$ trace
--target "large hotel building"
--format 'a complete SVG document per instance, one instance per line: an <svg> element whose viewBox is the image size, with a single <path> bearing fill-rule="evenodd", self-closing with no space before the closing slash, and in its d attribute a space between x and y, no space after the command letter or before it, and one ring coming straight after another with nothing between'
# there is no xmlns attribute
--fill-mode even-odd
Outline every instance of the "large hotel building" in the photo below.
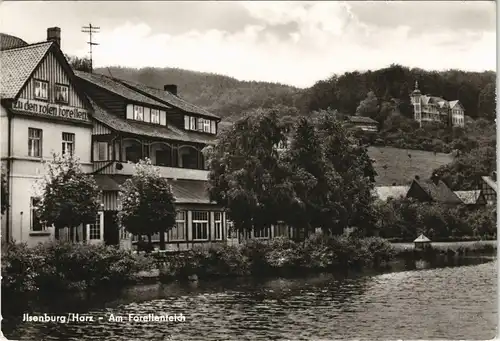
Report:
<svg viewBox="0 0 500 341"><path fill-rule="evenodd" d="M53 228L42 224L37 218L37 212L32 208L37 199L36 185L46 171L42 161L51 159L53 153L72 153L79 158L84 170L93 175L102 192L101 209L94 224L79 227L79 233L87 236L87 243L119 244L125 248L131 248L136 240L117 225L116 215L120 208L118 197L119 186L134 173L133 163L148 156L164 176L169 179L176 199L177 214L176 225L166 236L167 248L173 250L187 249L198 243L237 242L239 237L231 239L228 233L226 214L221 207L210 201L206 189L208 174L203 149L214 142L218 131L219 117L182 99L177 93L177 86L169 84L159 89L102 75L72 70L61 50L61 32L59 28L48 28L46 41L30 45L17 37L1 34L1 149L2 171L6 173L10 206L2 217L2 239L34 245L54 238ZM270 237L270 230L255 237ZM87 234L81 233L85 227Z"/></svg>

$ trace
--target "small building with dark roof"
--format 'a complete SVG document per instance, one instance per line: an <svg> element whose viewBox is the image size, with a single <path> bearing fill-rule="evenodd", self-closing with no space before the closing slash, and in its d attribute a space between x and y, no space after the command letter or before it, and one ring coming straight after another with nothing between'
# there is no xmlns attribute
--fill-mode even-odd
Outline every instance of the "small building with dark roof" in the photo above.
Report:
<svg viewBox="0 0 500 341"><path fill-rule="evenodd" d="M347 116L347 121L350 126L354 129L360 129L364 132L378 132L378 122L368 117L360 116Z"/></svg>
<svg viewBox="0 0 500 341"><path fill-rule="evenodd" d="M436 176L434 176L430 179L423 180L417 178L413 180L407 193L407 198L412 198L422 202L432 202L450 205L459 205L463 203L461 199L441 180Z"/></svg>

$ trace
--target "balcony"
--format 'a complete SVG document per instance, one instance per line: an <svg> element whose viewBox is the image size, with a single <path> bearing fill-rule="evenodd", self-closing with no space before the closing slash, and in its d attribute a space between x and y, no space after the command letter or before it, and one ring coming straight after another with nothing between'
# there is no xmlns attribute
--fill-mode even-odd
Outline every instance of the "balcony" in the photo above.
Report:
<svg viewBox="0 0 500 341"><path fill-rule="evenodd" d="M153 165L157 166L162 176L167 178L197 180L208 180L208 172L202 150L204 146L189 144L181 144L153 141L147 141L130 138L125 138L115 141L94 141L94 154L93 171L98 174L117 175L133 175L135 171L134 164L141 159L148 158L152 161Z"/></svg>
<svg viewBox="0 0 500 341"><path fill-rule="evenodd" d="M180 179L197 180L204 181L208 180L208 170L204 170L184 168L174 167L160 166L156 166L159 170L162 177L174 179ZM112 161L104 164L105 167L98 171L99 174L116 175L125 175L130 176L135 173L134 164L132 163L125 163L117 161ZM95 171L99 169L95 169Z"/></svg>

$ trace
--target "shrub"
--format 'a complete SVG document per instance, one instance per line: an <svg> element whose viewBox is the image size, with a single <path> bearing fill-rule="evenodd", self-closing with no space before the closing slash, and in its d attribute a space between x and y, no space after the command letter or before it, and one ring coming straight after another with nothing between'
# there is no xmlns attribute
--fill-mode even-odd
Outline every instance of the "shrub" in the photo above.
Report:
<svg viewBox="0 0 500 341"><path fill-rule="evenodd" d="M123 284L134 279L134 274L141 270L148 270L152 268L153 262L141 256L132 254L111 246L99 246L80 244L74 244L57 242L41 244L33 248L28 248L25 244L8 246L7 250L3 250L2 263L2 288L19 292L30 291L50 291L94 288L102 286Z"/></svg>

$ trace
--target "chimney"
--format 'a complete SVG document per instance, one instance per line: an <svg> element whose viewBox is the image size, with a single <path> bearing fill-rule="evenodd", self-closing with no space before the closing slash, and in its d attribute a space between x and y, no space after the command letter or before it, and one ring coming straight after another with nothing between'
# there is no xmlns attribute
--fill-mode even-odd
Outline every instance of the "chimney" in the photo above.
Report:
<svg viewBox="0 0 500 341"><path fill-rule="evenodd" d="M415 175L415 180L418 180L416 181L420 180L420 177L418 175Z"/></svg>
<svg viewBox="0 0 500 341"><path fill-rule="evenodd" d="M173 84L167 84L165 85L164 86L164 91L167 91L177 96L177 85Z"/></svg>
<svg viewBox="0 0 500 341"><path fill-rule="evenodd" d="M492 174L492 179L495 181L497 181L497 176L496 171L493 171Z"/></svg>
<svg viewBox="0 0 500 341"><path fill-rule="evenodd" d="M47 41L53 41L57 43L60 48L61 44L61 29L58 27L52 27L47 29Z"/></svg>

